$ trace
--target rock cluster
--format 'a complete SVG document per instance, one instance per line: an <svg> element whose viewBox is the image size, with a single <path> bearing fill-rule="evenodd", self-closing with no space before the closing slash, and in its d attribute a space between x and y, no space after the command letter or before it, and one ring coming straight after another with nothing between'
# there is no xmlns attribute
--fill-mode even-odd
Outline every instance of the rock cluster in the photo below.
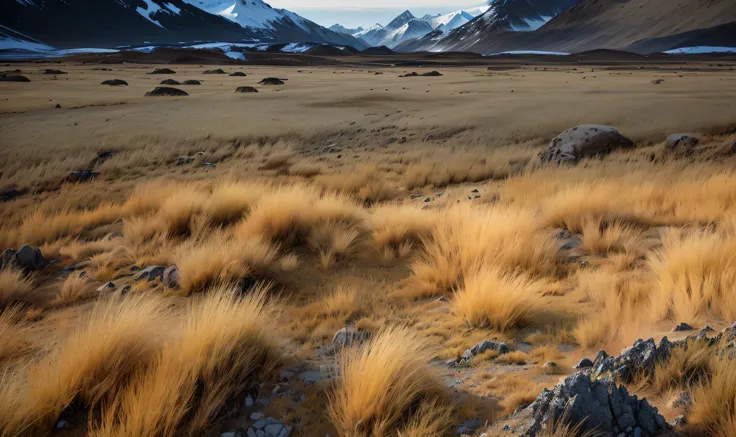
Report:
<svg viewBox="0 0 736 437"><path fill-rule="evenodd" d="M651 374L654 370L656 363L668 359L675 344L674 344L665 337L659 343L655 343L654 339L651 338L645 341L641 340L637 340L632 347L625 349L618 357L611 357L604 351L600 351L594 361L593 370L591 376L594 378L611 377L617 380L625 382L631 382L632 378L639 374Z"/></svg>
<svg viewBox="0 0 736 437"><path fill-rule="evenodd" d="M292 430L292 426L285 426L282 422L270 417L256 421L246 432L247 437L288 437Z"/></svg>
<svg viewBox="0 0 736 437"><path fill-rule="evenodd" d="M671 427L652 405L645 399L638 400L637 396L629 394L624 386L617 386L611 379L594 380L582 373L577 373L565 379L552 390L544 390L530 406L533 411L533 420L523 437L534 437L541 433L546 426L557 423L581 424L582 431L594 431L605 437L645 437L657 435Z"/></svg>

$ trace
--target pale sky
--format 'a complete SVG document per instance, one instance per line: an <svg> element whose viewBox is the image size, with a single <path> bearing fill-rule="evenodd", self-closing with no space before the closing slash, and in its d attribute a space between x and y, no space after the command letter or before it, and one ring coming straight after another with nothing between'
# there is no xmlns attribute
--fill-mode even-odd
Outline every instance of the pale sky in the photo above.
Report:
<svg viewBox="0 0 736 437"><path fill-rule="evenodd" d="M467 9L484 5L484 0L461 0L457 1L449 0L313 0L264 0L273 7L288 9L322 25L328 27L333 24L338 23L346 27L353 28L359 26L367 27L377 23L385 25L396 16L407 9L417 16L428 14L447 13L462 9Z"/></svg>

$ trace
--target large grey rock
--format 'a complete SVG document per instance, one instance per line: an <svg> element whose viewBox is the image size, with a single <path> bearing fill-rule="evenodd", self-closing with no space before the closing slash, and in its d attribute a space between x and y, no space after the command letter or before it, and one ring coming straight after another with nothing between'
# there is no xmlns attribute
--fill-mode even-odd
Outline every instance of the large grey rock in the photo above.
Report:
<svg viewBox="0 0 736 437"><path fill-rule="evenodd" d="M342 328L335 333L332 340L332 344L338 347L344 347L361 342L368 338L368 333L353 326L347 326Z"/></svg>
<svg viewBox="0 0 736 437"><path fill-rule="evenodd" d="M44 267L45 261L40 249L25 245L19 249L15 255L18 266L27 271L32 271L39 270Z"/></svg>
<svg viewBox="0 0 736 437"><path fill-rule="evenodd" d="M699 144L699 138L693 134L682 133L672 134L673 135L668 136L665 142L665 147L667 151L672 152L687 152Z"/></svg>
<svg viewBox="0 0 736 437"><path fill-rule="evenodd" d="M605 155L617 149L632 147L634 142L622 135L614 127L599 125L581 125L567 130L552 140L546 150L540 154L541 162L551 162L559 164L570 163L575 163L584 158L599 155Z"/></svg>
<svg viewBox="0 0 736 437"><path fill-rule="evenodd" d="M582 431L595 431L603 437L633 437L637 436L648 437L657 435L670 428L664 418L644 399L639 400L636 395L630 395L624 386L618 386L609 379L595 381L583 373L578 373L567 378L553 389L542 392L530 407L533 411L532 423L523 435L527 437L535 437L547 426L554 423L581 424Z"/></svg>

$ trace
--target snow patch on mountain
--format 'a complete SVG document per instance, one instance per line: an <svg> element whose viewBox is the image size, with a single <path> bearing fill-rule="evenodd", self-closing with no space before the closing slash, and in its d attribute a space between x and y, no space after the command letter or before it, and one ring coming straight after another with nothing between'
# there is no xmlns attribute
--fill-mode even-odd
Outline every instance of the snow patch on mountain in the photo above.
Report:
<svg viewBox="0 0 736 437"><path fill-rule="evenodd" d="M147 20L161 28L164 28L164 26L156 20L152 18L152 15L160 11L162 8L151 0L142 0L145 4L146 8L137 7L135 11Z"/></svg>
<svg viewBox="0 0 736 437"><path fill-rule="evenodd" d="M184 0L184 1L212 14L218 15L239 24L243 27L251 27L259 29L275 29L274 24L288 19L305 31L309 31L304 18L292 12L282 9L276 9L260 0Z"/></svg>

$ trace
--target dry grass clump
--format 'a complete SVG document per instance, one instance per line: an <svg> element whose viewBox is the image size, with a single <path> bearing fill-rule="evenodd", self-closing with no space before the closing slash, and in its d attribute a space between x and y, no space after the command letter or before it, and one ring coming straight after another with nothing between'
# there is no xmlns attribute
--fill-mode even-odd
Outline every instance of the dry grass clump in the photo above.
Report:
<svg viewBox="0 0 736 437"><path fill-rule="evenodd" d="M155 436L180 434L201 435L224 410L227 402L258 384L260 378L274 369L278 359L273 335L276 328L276 319L273 307L265 303L266 290L261 288L242 298L235 289L222 288L210 291L203 301L188 308L181 336L166 343L149 368L138 371L128 386L105 413L101 424L92 436Z"/></svg>
<svg viewBox="0 0 736 437"><path fill-rule="evenodd" d="M3 340L0 343L0 366L4 361L22 354L28 348L29 343L26 339L26 333L25 331L26 325L23 312L20 307L12 307L4 309L0 314L0 336Z"/></svg>
<svg viewBox="0 0 736 437"><path fill-rule="evenodd" d="M224 235L216 234L202 242L197 242L180 246L174 256L175 263L180 271L180 287L185 294L203 291L213 286L241 281L249 283L270 278L278 269L277 257L278 249L270 244L257 237L247 239L235 240Z"/></svg>
<svg viewBox="0 0 736 437"><path fill-rule="evenodd" d="M581 248L595 253L605 253L614 252L635 254L640 257L645 251L643 245L644 241L641 229L639 229L631 225L617 222L611 223L605 223L600 218L588 220L583 226L583 240Z"/></svg>
<svg viewBox="0 0 736 437"><path fill-rule="evenodd" d="M524 272L534 275L554 276L559 273L562 267L558 260L558 244L547 231L539 228L539 219L528 209L493 207L479 209L466 205L450 208L439 219L430 237L423 240L423 249L419 259L412 264L413 273L420 286L429 292L440 293L457 287L462 288L464 280L486 268L494 268L499 271Z"/></svg>
<svg viewBox="0 0 736 437"><path fill-rule="evenodd" d="M652 307L653 315L659 319L672 319L680 322L697 323L707 318L714 318L728 322L736 320L736 295L732 292L736 286L736 236L730 232L701 230L702 231L672 231L663 236L663 248L650 257L650 265L657 277L657 288L654 294Z"/></svg>
<svg viewBox="0 0 736 437"><path fill-rule="evenodd" d="M116 238L111 235L108 235L103 238L91 241L83 241L75 240L67 242L59 249L59 253L62 257L67 258L73 262L78 262L104 252L110 251L115 248L115 246L119 244L118 238Z"/></svg>
<svg viewBox="0 0 736 437"><path fill-rule="evenodd" d="M127 246L117 245L110 252L105 252L92 256L89 260L88 267L90 275L99 281L108 281L114 279L120 272L121 268L135 264L135 258L133 252Z"/></svg>
<svg viewBox="0 0 736 437"><path fill-rule="evenodd" d="M216 226L227 225L236 222L249 212L250 210L263 195L266 190L264 186L251 183L235 182L226 182L217 186L208 197L202 206L202 211L208 218L210 222Z"/></svg>
<svg viewBox="0 0 736 437"><path fill-rule="evenodd" d="M161 333L165 332L164 303L156 298L128 297L124 301L116 300L98 304L88 317L45 357L14 375L13 384L2 388L11 391L18 397L13 405L0 405L0 426L8 435L25 434L45 434L52 429L62 412L72 404L90 411L113 399L126 386L129 376L152 359L160 344Z"/></svg>
<svg viewBox="0 0 736 437"><path fill-rule="evenodd" d="M330 267L334 264L351 256L358 248L361 231L354 226L337 223L328 223L317 225L311 232L308 238L308 243L317 253L321 267L326 269Z"/></svg>
<svg viewBox="0 0 736 437"><path fill-rule="evenodd" d="M328 413L340 436L390 436L394 435L433 436L444 435L450 422L444 419L453 409L444 387L428 363L431 355L415 333L404 327L393 327L385 330L361 347L346 351L340 361L341 375L329 400Z"/></svg>
<svg viewBox="0 0 736 437"><path fill-rule="evenodd" d="M295 176L300 176L306 178L310 178L318 175L324 171L322 165L310 163L306 161L300 161L290 166L289 170L289 174Z"/></svg>
<svg viewBox="0 0 736 437"><path fill-rule="evenodd" d="M615 350L631 343L638 338L639 332L651 318L646 310L649 304L650 285L645 273L635 272L624 274L616 274L605 271L585 272L579 276L575 295L579 297L578 305L586 313L573 331L574 337L581 346L587 349L602 347L608 347ZM570 311L576 311L575 307L570 306Z"/></svg>
<svg viewBox="0 0 736 437"><path fill-rule="evenodd" d="M521 365L526 364L529 359L530 359L529 355L521 351L514 351L504 354L494 360L498 363L510 365Z"/></svg>
<svg viewBox="0 0 736 437"><path fill-rule="evenodd" d="M34 282L32 278L21 270L16 268L8 268L0 271L0 309L1 309L15 302L24 302L29 300L29 295L34 288Z"/></svg>
<svg viewBox="0 0 736 437"><path fill-rule="evenodd" d="M515 274L488 267L465 278L464 286L456 292L452 304L453 310L468 323L475 326L484 327L491 327L502 332L511 329L524 327L537 323L540 315L545 312L549 305L543 296L549 285L546 281L532 279L527 274Z"/></svg>
<svg viewBox="0 0 736 437"><path fill-rule="evenodd" d="M693 404L692 412L688 418L688 422L692 424L692 435L705 435L717 437L730 437L736 434L736 367L728 357L722 357L713 361L712 375L710 379L697 386L692 390Z"/></svg>
<svg viewBox="0 0 736 437"><path fill-rule="evenodd" d="M90 296L92 291L92 287L88 278L79 274L71 274L63 283L59 292L53 302L55 305L66 305L86 298Z"/></svg>
<svg viewBox="0 0 736 437"><path fill-rule="evenodd" d="M423 210L410 206L387 205L372 209L370 217L370 227L373 243L377 250L389 260L407 255L414 245L419 243L424 238L428 238L436 222L436 213L428 210Z"/></svg>
<svg viewBox="0 0 736 437"><path fill-rule="evenodd" d="M263 198L253 209L249 217L240 224L235 231L235 235L239 238L249 238L253 236L261 236L269 241L280 243L285 248L298 246L305 243L314 229L321 225L330 223L348 226L360 226L364 222L366 215L362 208L343 196L329 193L320 193L316 189L300 185L280 187L269 195Z"/></svg>
<svg viewBox="0 0 736 437"><path fill-rule="evenodd" d="M314 182L318 185L326 189L348 195L359 200L365 204L370 205L378 202L395 199L401 192L388 183L386 173L380 170L374 165L364 165L345 173L341 173L325 175L321 175L314 178Z"/></svg>

